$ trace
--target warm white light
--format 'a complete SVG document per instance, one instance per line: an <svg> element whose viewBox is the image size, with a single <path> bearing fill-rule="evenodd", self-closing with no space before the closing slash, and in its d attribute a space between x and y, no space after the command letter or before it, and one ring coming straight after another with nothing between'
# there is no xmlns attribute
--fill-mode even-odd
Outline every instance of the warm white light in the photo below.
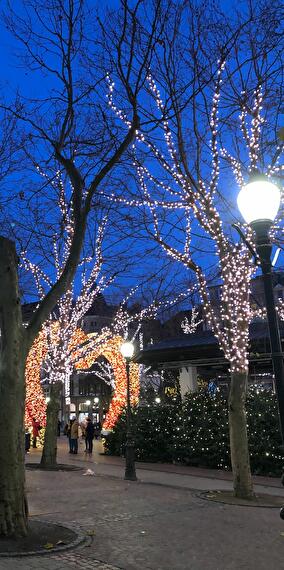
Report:
<svg viewBox="0 0 284 570"><path fill-rule="evenodd" d="M260 220L269 220L274 221L280 205L280 189L274 184L264 179L260 179L250 182L242 188L237 198L238 207L243 217L248 224Z"/></svg>
<svg viewBox="0 0 284 570"><path fill-rule="evenodd" d="M134 353L134 346L132 342L128 341L127 341L123 343L122 344L120 348L121 354L122 354L124 358L132 358L132 357Z"/></svg>
<svg viewBox="0 0 284 570"><path fill-rule="evenodd" d="M161 398L160 397L156 397L155 400L155 401L158 405L161 401Z"/></svg>
<svg viewBox="0 0 284 570"><path fill-rule="evenodd" d="M85 404L88 406L90 406L91 402L90 400L86 400Z"/></svg>
<svg viewBox="0 0 284 570"><path fill-rule="evenodd" d="M45 398L47 399L45 399L46 403L49 403L50 401L50 397L49 396Z"/></svg>
<svg viewBox="0 0 284 570"><path fill-rule="evenodd" d="M94 403L98 404L99 402L99 398L97 397L94 398Z"/></svg>

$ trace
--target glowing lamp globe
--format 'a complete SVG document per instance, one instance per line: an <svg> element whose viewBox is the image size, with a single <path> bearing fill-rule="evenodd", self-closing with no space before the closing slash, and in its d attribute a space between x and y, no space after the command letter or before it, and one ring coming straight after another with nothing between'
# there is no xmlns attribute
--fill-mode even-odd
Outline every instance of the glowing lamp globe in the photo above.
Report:
<svg viewBox="0 0 284 570"><path fill-rule="evenodd" d="M91 402L90 400L86 400L85 405L90 406Z"/></svg>
<svg viewBox="0 0 284 570"><path fill-rule="evenodd" d="M122 344L120 348L121 353L124 358L128 359L132 358L132 357L134 353L134 346L132 342L128 341L127 341L123 343Z"/></svg>
<svg viewBox="0 0 284 570"><path fill-rule="evenodd" d="M251 224L260 221L270 221L271 223L275 220L280 204L281 196L280 189L276 185L269 181L264 177L258 177L253 179L241 189L238 195L237 200L238 207L246 223Z"/></svg>

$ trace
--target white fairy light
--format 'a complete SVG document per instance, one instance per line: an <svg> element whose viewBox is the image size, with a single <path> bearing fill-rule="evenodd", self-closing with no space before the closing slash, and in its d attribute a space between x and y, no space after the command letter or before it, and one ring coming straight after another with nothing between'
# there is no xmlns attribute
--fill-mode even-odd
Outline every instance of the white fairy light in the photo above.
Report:
<svg viewBox="0 0 284 570"><path fill-rule="evenodd" d="M196 332L198 325L202 323L203 319L198 320L199 316L199 311L195 308L197 307L193 307L191 314L190 321L186 316L181 323L181 328L185 334L191 334L195 332Z"/></svg>
<svg viewBox="0 0 284 570"><path fill-rule="evenodd" d="M217 67L217 72L213 95L209 125L211 136L209 143L211 150L211 170L209 180L200 178L196 181L187 175L187 169L179 150L159 88L150 72L147 78L149 89L157 108L163 136L162 149L150 137L149 133L137 131L135 140L133 165L136 169L138 182L144 199L132 200L113 196L109 198L131 207L147 208L151 216L152 232L156 240L170 257L195 273L204 313L207 321L218 340L229 363L232 372L246 372L248 367L249 323L256 313L251 306L250 297L250 284L255 268L250 252L244 244L235 245L225 233L215 197L219 180L220 160L218 145L219 135L219 106L222 88L222 74L225 67L225 60L219 60ZM217 306L212 300L206 278L202 270L192 258L191 247L192 217L197 221L202 229L214 244L220 271L219 301ZM259 161L261 129L264 123L262 115L262 85L258 85L254 92L252 109L250 111L245 91L241 95L240 126L249 157L249 172L257 169ZM163 238L159 216L160 210L163 212L180 209L185 213L184 244L180 250L169 243ZM154 160L165 171L168 182L161 181L161 177L153 174L146 164L140 164L135 155L135 146L139 143L144 145L151 160L151 167ZM240 187L244 185L243 167L239 159L225 148L220 148L220 154L230 165L237 183ZM280 144L268 169L268 175L272 176L282 168L278 164L282 149ZM117 116L128 125L126 114L114 105L113 98L114 85L110 81L110 104ZM248 243L253 247L253 233L249 227L245 227L245 236ZM271 232L272 237L278 229L277 220ZM162 200L157 198L158 190L162 196ZM184 322L185 327L191 328L190 323ZM281 202L284 208L284 195Z"/></svg>

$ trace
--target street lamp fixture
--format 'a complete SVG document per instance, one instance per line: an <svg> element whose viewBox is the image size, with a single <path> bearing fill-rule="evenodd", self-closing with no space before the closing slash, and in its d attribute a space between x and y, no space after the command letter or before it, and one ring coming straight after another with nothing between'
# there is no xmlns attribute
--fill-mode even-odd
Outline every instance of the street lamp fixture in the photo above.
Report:
<svg viewBox="0 0 284 570"><path fill-rule="evenodd" d="M97 404L99 403L99 398L97 397L94 398L94 403Z"/></svg>
<svg viewBox="0 0 284 570"><path fill-rule="evenodd" d="M158 405L161 401L161 398L160 397L156 397L155 400L155 401Z"/></svg>
<svg viewBox="0 0 284 570"><path fill-rule="evenodd" d="M129 359L129 360L133 357L134 351L134 346L132 342L130 341L126 341L124 342L123 342L120 349L121 351L121 353L125 359Z"/></svg>
<svg viewBox="0 0 284 570"><path fill-rule="evenodd" d="M90 406L91 405L91 401L90 400L86 400L85 404L87 405L85 406Z"/></svg>
<svg viewBox="0 0 284 570"><path fill-rule="evenodd" d="M45 399L46 403L48 404L50 401L50 396L47 396Z"/></svg>
<svg viewBox="0 0 284 570"><path fill-rule="evenodd" d="M265 176L259 174L254 176L240 191L237 198L237 201L239 209L246 222L251 225L257 224L258 225L263 222L267 223L271 226L276 217L280 205L281 195L279 187L268 180Z"/></svg>
<svg viewBox="0 0 284 570"><path fill-rule="evenodd" d="M278 404L282 443L284 443L284 367L281 340L280 336L278 318L275 307L275 303L273 289L271 255L272 245L269 236L269 231L275 219L279 209L281 198L280 189L263 175L257 174L252 177L248 184L243 187L240 192L237 199L238 207L246 222L251 226L255 233L256 241L256 250L262 270L264 290L271 349L271 356L275 379L275 385Z"/></svg>
<svg viewBox="0 0 284 570"><path fill-rule="evenodd" d="M126 367L127 383L127 407L126 412L127 428L126 437L125 458L126 462L125 467L125 479L128 480L136 481L137 479L135 467L135 456L134 441L132 431L132 415L130 395L130 361L133 356L134 352L134 347L133 343L129 341L122 342L120 349L121 353L125 360Z"/></svg>

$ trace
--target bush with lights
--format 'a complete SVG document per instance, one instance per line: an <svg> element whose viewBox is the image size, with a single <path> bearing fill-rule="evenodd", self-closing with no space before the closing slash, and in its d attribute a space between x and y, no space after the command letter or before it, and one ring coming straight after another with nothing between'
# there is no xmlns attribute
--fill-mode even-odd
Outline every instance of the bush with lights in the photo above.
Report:
<svg viewBox="0 0 284 570"><path fill-rule="evenodd" d="M135 439L136 459L142 461L179 462L191 465L213 468L230 469L229 429L228 422L227 400L218 391L215 395L211 395L203 389L195 393L188 393L181 405L179 399L173 400L169 403L150 404L136 408L133 414L133 431ZM276 396L270 391L252 387L248 391L247 410L249 445L252 472L258 474L280 476L284 462L284 455L281 451L281 443ZM124 413L105 442L105 452L112 455L123 455L125 446L126 424L126 417Z"/></svg>
<svg viewBox="0 0 284 570"><path fill-rule="evenodd" d="M188 393L183 402L179 425L176 427L173 438L173 456L174 460L191 465L196 465L214 468L226 468L230 467L229 451L229 434L228 423L227 402L218 392L213 396L209 394L205 389L194 393Z"/></svg>
<svg viewBox="0 0 284 570"><path fill-rule="evenodd" d="M284 465L284 454L281 448L281 441L280 428L276 395L269 390L253 387L249 389L247 401L247 413L250 456L252 472L256 474L264 474L280 476Z"/></svg>
<svg viewBox="0 0 284 570"><path fill-rule="evenodd" d="M136 453L137 459L148 461L158 461L165 462L173 460L172 452L173 446L173 438L180 421L180 406L178 402L174 400L171 405L160 403L139 408L137 412L136 445Z"/></svg>
<svg viewBox="0 0 284 570"><path fill-rule="evenodd" d="M135 409L132 416L132 425L135 441L136 458L141 461L160 462L171 462L173 459L172 453L173 447L173 435L180 421L180 405L177 400L173 400L171 405L160 403L149 404ZM124 455L126 435L126 417L125 412L120 418L113 430L108 436L105 441L105 452L112 455Z"/></svg>

